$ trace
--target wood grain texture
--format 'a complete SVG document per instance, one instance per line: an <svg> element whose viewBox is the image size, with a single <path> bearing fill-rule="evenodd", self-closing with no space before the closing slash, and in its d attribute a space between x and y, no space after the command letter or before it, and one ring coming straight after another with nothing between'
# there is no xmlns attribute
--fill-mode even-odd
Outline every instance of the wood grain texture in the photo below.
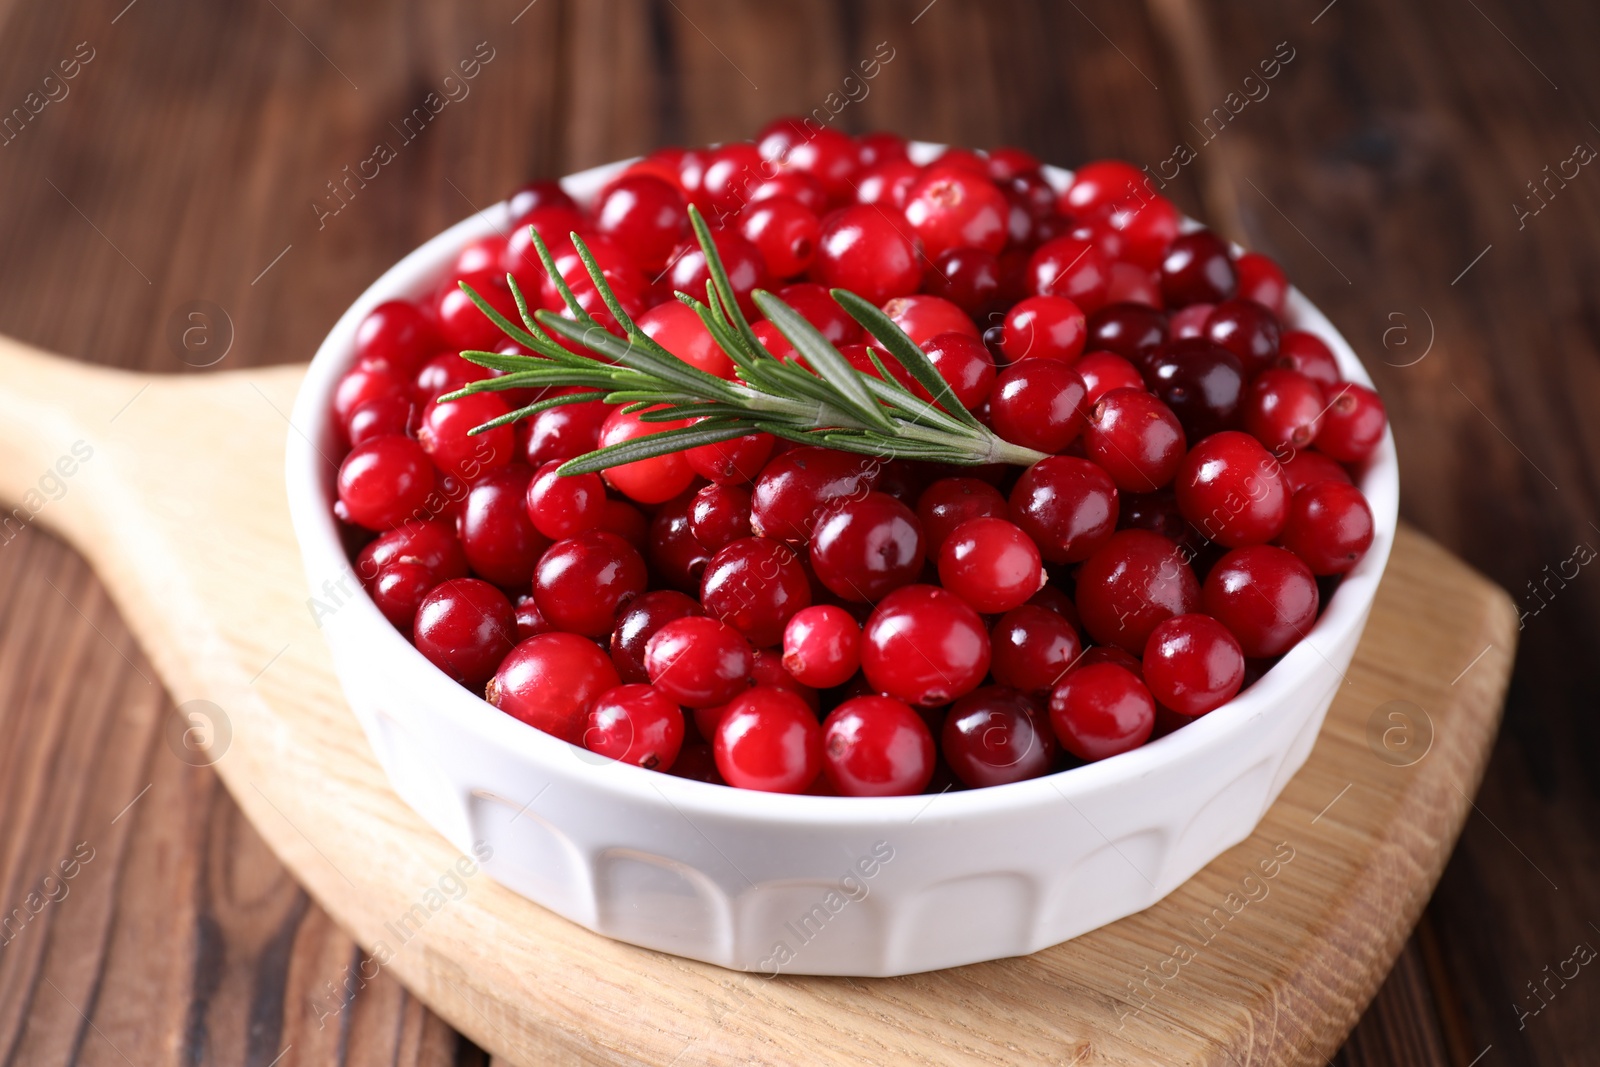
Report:
<svg viewBox="0 0 1600 1067"><path fill-rule="evenodd" d="M666 142L744 135L773 112L810 109L876 41L891 40L898 58L839 122L979 145L1011 140L1065 165L1103 153L1154 163L1217 101L1189 70L1163 4L912 3L747 5L653 1L554 0L324 7L299 0L245 6L0 1L0 111L16 106L81 41L97 50L63 101L50 104L0 156L0 331L95 362L168 373L189 370L164 339L168 316L186 300L211 299L229 313L234 341L222 368L304 359L344 305L399 254L527 176L553 175ZM1573 2L1192 4L1216 84L1232 84L1280 39L1301 50L1286 75L1174 184L1177 201L1277 256L1367 357L1397 422L1408 518L1516 592L1567 556L1596 515L1597 432L1580 405L1594 394L1600 327L1593 240L1600 193L1587 171L1520 232L1510 204L1600 116L1588 44L1595 39L1595 10ZM120 1061L37 977L48 973L102 1029L113 1016L161 1033L134 1062L241 1062L206 1035L248 1032L279 1003L295 1004L340 968L308 978L219 913L243 906L223 894L199 900L205 849L261 851L221 788L170 758L156 733L171 704L128 663L155 677L84 562L34 527L0 550L0 757L0 888L16 899L89 830L69 820L95 803L111 814L147 783L156 785L114 831L164 788L160 817L186 826L122 846L160 861L107 863L97 911L87 879L43 913L52 937L0 950L0 1046L14 1062ZM1431 909L1438 944L1412 943L1395 974L1345 1054L1348 1063L1407 1062L1400 1049L1445 1047L1447 1062L1464 1067L1492 1043L1488 1064L1578 1062L1600 1039L1580 986L1519 1030L1512 1005L1600 911L1594 674L1583 667L1600 612L1600 590L1587 572L1530 623L1502 737L1475 814ZM500 50L466 100L450 109L321 231L310 203L479 40ZM344 960L352 946L309 905L293 958ZM380 1028L354 1028L307 1063L369 1058L366 1034L399 1032L402 1011ZM218 997L214 973L192 965L202 946L254 978ZM1489 243L1495 247L1453 286L1457 274ZM234 827L214 840L196 827Z"/></svg>

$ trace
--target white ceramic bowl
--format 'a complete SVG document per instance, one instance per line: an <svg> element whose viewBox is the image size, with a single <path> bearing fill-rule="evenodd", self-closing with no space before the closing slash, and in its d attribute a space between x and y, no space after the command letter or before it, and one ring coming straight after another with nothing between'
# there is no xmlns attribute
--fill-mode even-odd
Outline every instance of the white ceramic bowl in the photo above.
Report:
<svg viewBox="0 0 1600 1067"><path fill-rule="evenodd" d="M484 869L497 881L585 927L622 941L747 971L864 976L899 975L1033 952L1149 907L1250 832L1309 753L1368 615L1396 530L1398 477L1392 437L1387 437L1359 482L1376 516L1376 536L1369 554L1344 580L1309 636L1247 692L1183 729L1124 755L1031 781L933 796L863 799L776 795L722 787L616 764L542 733L496 710L433 667L359 594L322 623L345 694L398 794L458 848L485 841L494 850ZM334 472L320 453L335 454L330 396L350 362L358 322L379 302L432 292L459 246L510 225L503 203L447 229L386 272L343 315L315 355L296 404L286 458L292 517L312 589L342 578L355 587L331 512ZM1351 347L1297 290L1289 295L1287 322L1320 335L1331 346L1347 379L1371 384ZM590 197L624 162L572 175L563 184L580 202ZM1052 167L1047 176L1060 187L1071 175ZM919 159L937 154L938 146L918 145Z"/></svg>

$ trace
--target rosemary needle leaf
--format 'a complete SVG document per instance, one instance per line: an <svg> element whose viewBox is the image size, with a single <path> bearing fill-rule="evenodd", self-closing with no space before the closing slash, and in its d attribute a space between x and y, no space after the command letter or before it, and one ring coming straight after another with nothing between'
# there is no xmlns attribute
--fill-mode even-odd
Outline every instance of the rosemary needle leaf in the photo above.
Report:
<svg viewBox="0 0 1600 1067"><path fill-rule="evenodd" d="M858 295L842 289L833 289L830 294L851 316L884 345L885 349L927 390L937 404L966 424L974 427L982 425L965 407L926 355L887 314Z"/></svg>
<svg viewBox="0 0 1600 1067"><path fill-rule="evenodd" d="M868 392L861 376L815 326L776 296L758 290L753 296L756 303L821 380L837 392L842 406L867 423L883 431L893 433L894 424Z"/></svg>
<svg viewBox="0 0 1600 1067"><path fill-rule="evenodd" d="M594 451L565 463L557 472L563 475L592 473L628 463L674 453L703 445L718 443L746 435L751 431L747 425L701 424L638 437Z"/></svg>

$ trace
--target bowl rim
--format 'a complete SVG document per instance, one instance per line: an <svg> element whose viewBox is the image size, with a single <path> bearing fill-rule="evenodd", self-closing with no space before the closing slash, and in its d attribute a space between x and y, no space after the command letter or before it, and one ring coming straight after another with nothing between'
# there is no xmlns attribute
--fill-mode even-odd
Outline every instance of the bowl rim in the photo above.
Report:
<svg viewBox="0 0 1600 1067"><path fill-rule="evenodd" d="M836 829L879 828L918 820L939 799L937 821L959 820L1086 798L1104 789L1190 763L1227 744L1262 716L1281 712L1306 680L1331 663L1319 649L1340 646L1363 626L1390 554L1397 526L1399 479L1392 429L1386 428L1384 439L1356 481L1373 511L1375 536L1367 555L1342 581L1310 632L1260 679L1229 702L1172 733L1118 756L1021 782L935 794L869 798L766 793L703 782L608 761L508 716L448 677L420 654L384 617L360 586L336 611L355 615L340 625L370 630L371 649L416 676L406 683L456 730L497 746L522 763L546 770L552 781L572 777L577 766L588 784L650 805L664 802L685 817L696 815ZM467 217L423 243L373 281L337 320L311 361L291 411L285 470L292 522L314 594L319 577L353 573L332 514L333 463L316 444L325 438L334 386L352 359L356 328L370 309L387 300L418 297L437 288L437 279L462 244L509 230L509 209L503 201ZM1283 321L1320 337L1332 349L1344 378L1371 388L1372 381L1347 340L1300 290L1290 287ZM560 184L583 203L632 158L569 174ZM912 160L923 163L945 149L944 145L912 142ZM1071 179L1071 171L1047 165L1043 173L1059 190ZM1186 230L1202 224L1185 218Z"/></svg>

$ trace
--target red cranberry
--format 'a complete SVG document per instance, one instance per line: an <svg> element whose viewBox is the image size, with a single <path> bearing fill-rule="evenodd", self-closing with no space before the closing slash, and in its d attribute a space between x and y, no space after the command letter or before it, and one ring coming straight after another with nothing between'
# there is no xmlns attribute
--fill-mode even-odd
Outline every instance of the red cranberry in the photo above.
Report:
<svg viewBox="0 0 1600 1067"><path fill-rule="evenodd" d="M1145 173L1129 163L1119 160L1109 159L1088 162L1079 167L1074 174L1072 183L1061 197L1060 205L1063 212L1079 218L1089 218L1106 215L1119 205L1141 196L1140 191L1150 188L1150 179Z"/></svg>
<svg viewBox="0 0 1600 1067"><path fill-rule="evenodd" d="M1281 268L1270 258L1260 253L1246 252L1235 261L1235 267L1238 277L1238 297L1256 302L1280 318L1283 314L1289 288L1287 280Z"/></svg>
<svg viewBox="0 0 1600 1067"><path fill-rule="evenodd" d="M1184 459L1175 484L1178 505L1184 517L1210 540L1229 547L1268 542L1278 535L1287 517L1289 496L1277 458L1252 437L1238 431L1225 431L1202 440Z"/></svg>
<svg viewBox="0 0 1600 1067"><path fill-rule="evenodd" d="M857 205L840 210L823 223L814 269L819 281L828 286L850 290L872 303L880 305L893 298L916 292L921 282L922 265L911 242L894 221L879 205Z"/></svg>
<svg viewBox="0 0 1600 1067"><path fill-rule="evenodd" d="M990 398L990 414L994 431L1006 441L1052 454L1063 452L1079 435L1085 425L1084 403L1087 393L1082 379L1072 366L1061 360L1043 360L1033 359L1011 365L997 376Z"/></svg>
<svg viewBox="0 0 1600 1067"><path fill-rule="evenodd" d="M1005 243L1008 206L1004 195L985 177L954 169L935 169L928 172L908 190L904 211L912 232L929 258L935 258L951 248L974 247L997 253Z"/></svg>
<svg viewBox="0 0 1600 1067"><path fill-rule="evenodd" d="M1082 643L1072 623L1056 611L1031 603L1014 608L1002 616L991 632L992 672L996 683L1026 692L1047 691L1058 683L1083 652Z"/></svg>
<svg viewBox="0 0 1600 1067"><path fill-rule="evenodd" d="M1104 306L1109 282L1109 267L1105 258L1093 245L1071 236L1055 238L1043 244L1032 254L1027 267L1029 293L1038 296L1051 296L1069 299L1088 314Z"/></svg>
<svg viewBox="0 0 1600 1067"><path fill-rule="evenodd" d="M648 541L649 520L639 508L625 501L617 499L608 499L605 503L597 529L617 535L641 552L645 551Z"/></svg>
<svg viewBox="0 0 1600 1067"><path fill-rule="evenodd" d="M1291 370L1273 368L1261 372L1252 382L1243 404L1243 427L1269 449L1279 454L1306 448L1316 438L1321 426L1325 404L1321 387L1307 376Z"/></svg>
<svg viewBox="0 0 1600 1067"><path fill-rule="evenodd" d="M1190 305L1173 311L1168 318L1168 330L1169 336L1173 341L1205 337L1205 325L1216 305L1208 303Z"/></svg>
<svg viewBox="0 0 1600 1067"><path fill-rule="evenodd" d="M1018 526L1000 518L975 518L958 527L944 543L937 558L940 583L983 614L998 614L1020 606L1044 585L1045 577L1038 547Z"/></svg>
<svg viewBox="0 0 1600 1067"><path fill-rule="evenodd" d="M1209 340L1233 353L1240 361L1247 373L1252 376L1272 365L1279 355L1280 329L1276 316L1259 304L1247 299L1234 299L1217 304L1208 315L1204 327L1204 334Z"/></svg>
<svg viewBox="0 0 1600 1067"><path fill-rule="evenodd" d="M421 445L407 437L392 435L372 439L354 448L341 463L337 481L338 496L352 522L370 529L381 530L395 526L412 517L427 517L426 505L436 485L434 469Z"/></svg>
<svg viewBox="0 0 1600 1067"><path fill-rule="evenodd" d="M676 702L692 708L712 707L728 703L751 685L754 666L753 652L748 641L738 632L723 622L699 615L686 615L665 622L650 638L646 646L644 664L651 683Z"/></svg>
<svg viewBox="0 0 1600 1067"><path fill-rule="evenodd" d="M504 270L513 274L520 288L530 300L542 300L547 281L544 267L532 239L535 232L545 241L553 254L571 246L569 235L573 232L591 233L586 217L571 206L549 205L533 209L519 219L508 238L501 265Z"/></svg>
<svg viewBox="0 0 1600 1067"><path fill-rule="evenodd" d="M769 282L765 260L759 248L737 231L712 230L713 243L721 259L736 300L746 316L753 318L758 314L751 295L755 289L767 287ZM673 254L667 280L671 289L704 297L710 276L703 251L695 241L683 243Z"/></svg>
<svg viewBox="0 0 1600 1067"><path fill-rule="evenodd" d="M1103 396L1115 389L1123 388L1144 389L1145 383L1139 371L1127 359L1109 352L1089 352L1071 365L1085 384L1085 410L1098 403Z"/></svg>
<svg viewBox="0 0 1600 1067"><path fill-rule="evenodd" d="M1119 490L1126 492L1151 492L1169 483L1183 461L1185 445L1184 431L1175 414L1158 398L1142 390L1120 389L1104 394L1090 411L1084 434L1085 453L1106 471Z"/></svg>
<svg viewBox="0 0 1600 1067"><path fill-rule="evenodd" d="M649 577L643 559L634 547L616 535L592 529L573 538L556 542L540 559L535 570L533 592L542 614L559 629L592 637L604 637L612 631L619 608L644 591Z"/></svg>
<svg viewBox="0 0 1600 1067"><path fill-rule="evenodd" d="M777 440L772 435L757 433L725 441L691 448L683 453L692 470L699 475L719 484L746 485L753 483L771 456Z"/></svg>
<svg viewBox="0 0 1600 1067"><path fill-rule="evenodd" d="M1017 303L1006 315L1001 346L1006 359L1012 363L1031 358L1048 358L1072 361L1082 352L1086 334L1084 314L1072 300L1055 296L1033 296Z"/></svg>
<svg viewBox="0 0 1600 1067"><path fill-rule="evenodd" d="M987 349L975 336L956 332L943 332L919 343L932 364L949 386L959 402L969 410L976 410L988 399L997 377L994 362ZM928 399L926 391L919 384L913 392Z"/></svg>
<svg viewBox="0 0 1600 1067"><path fill-rule="evenodd" d="M642 594L623 607L618 616L610 641L610 656L619 676L626 683L641 683L650 681L645 659L648 643L658 630L675 619L705 614L695 598L674 590L657 590Z"/></svg>
<svg viewBox="0 0 1600 1067"><path fill-rule="evenodd" d="M1169 308L1177 308L1198 303L1217 303L1232 297L1236 289L1237 279L1226 242L1210 230L1201 230L1179 236L1169 245L1160 265L1161 282L1164 301Z"/></svg>
<svg viewBox="0 0 1600 1067"><path fill-rule="evenodd" d="M696 539L709 551L714 552L732 541L751 536L750 519L750 494L738 486L714 484L702 488L696 493L690 506L689 519L690 528Z"/></svg>
<svg viewBox="0 0 1600 1067"><path fill-rule="evenodd" d="M501 426L480 434L470 435L471 429L507 414L511 410L501 397L492 393L481 393L445 403L431 402L423 409L417 439L439 470L472 482L485 471L506 465L512 461L515 442L515 431L509 426Z"/></svg>
<svg viewBox="0 0 1600 1067"><path fill-rule="evenodd" d="M1035 464L1022 475L1012 491L1009 504L1013 521L1037 543L1043 559L1056 563L1081 562L1100 549L1114 534L1118 512L1118 490L1108 473L1098 465L1077 457L1055 456Z"/></svg>
<svg viewBox="0 0 1600 1067"><path fill-rule="evenodd" d="M581 744L588 725L588 711L596 698L621 684L611 661L592 641L572 633L545 633L524 640L508 653L490 681L485 695L488 702L516 719L574 745Z"/></svg>
<svg viewBox="0 0 1600 1067"><path fill-rule="evenodd" d="M620 492L634 500L648 504L661 503L683 492L693 480L694 474L682 452L673 452L612 467L603 472L605 480ZM599 447L608 447L653 434L689 425L686 420L662 422L646 422L641 417L645 412L625 413L621 407L613 409L602 426L598 441Z"/></svg>
<svg viewBox="0 0 1600 1067"><path fill-rule="evenodd" d="M430 569L417 564L400 562L392 564L380 570L369 588L372 600L386 619L409 639L413 633L413 626L417 611L426 595L438 582Z"/></svg>
<svg viewBox="0 0 1600 1067"><path fill-rule="evenodd" d="M1245 389L1246 374L1238 358L1220 346L1199 337L1167 342L1148 357L1145 365L1147 380L1152 392L1171 409L1183 428L1186 440L1197 440L1238 424L1241 399Z"/></svg>
<svg viewBox="0 0 1600 1067"><path fill-rule="evenodd" d="M783 793L803 793L822 769L822 731L813 712L799 696L785 689L764 686L750 689L729 706L716 730L713 745L717 768L728 784L740 788Z"/></svg>
<svg viewBox="0 0 1600 1067"><path fill-rule="evenodd" d="M1299 556L1316 576L1347 573L1365 556L1374 538L1374 519L1365 497L1354 485L1338 481L1322 481L1295 492L1292 499L1287 520L1278 540L1279 544Z"/></svg>
<svg viewBox="0 0 1600 1067"><path fill-rule="evenodd" d="M777 278L791 278L804 273L814 259L820 234L820 223L816 214L798 201L786 196L776 196L748 205L740 214L740 233L759 250L769 276Z"/></svg>
<svg viewBox="0 0 1600 1067"><path fill-rule="evenodd" d="M467 576L468 561L449 522L408 520L387 531L363 548L357 557L355 570L359 581L368 585L375 580L380 571L398 562L424 566L433 575L434 583Z"/></svg>
<svg viewBox="0 0 1600 1067"><path fill-rule="evenodd" d="M440 336L448 346L458 350L491 348L499 342L502 336L500 328L488 318L462 287L467 286L502 315L516 322L519 316L515 300L502 274L498 271L484 271L449 282L440 292L435 307L435 318Z"/></svg>
<svg viewBox="0 0 1600 1067"><path fill-rule="evenodd" d="M943 724L940 748L952 772L963 784L975 788L1006 784L1038 777L1048 773L1058 751L1057 741L1039 713L1022 694L1002 686L987 686L967 695L952 707Z"/></svg>
<svg viewBox="0 0 1600 1067"><path fill-rule="evenodd" d="M1200 586L1179 547L1166 538L1143 530L1122 530L1082 565L1077 575L1076 604L1084 627L1097 643L1115 645L1135 655L1142 653L1151 631L1165 618L1200 610Z"/></svg>
<svg viewBox="0 0 1600 1067"><path fill-rule="evenodd" d="M935 586L913 585L893 591L873 611L863 632L862 666L867 679L877 690L917 706L930 707L955 700L976 688L988 672L990 660L989 638L976 612L957 596Z"/></svg>
<svg viewBox="0 0 1600 1067"><path fill-rule="evenodd" d="M861 696L844 701L829 714L823 724L823 770L836 790L843 796L893 796L921 794L932 777L935 761L935 746L928 728L916 711L902 701L884 696Z"/></svg>
<svg viewBox="0 0 1600 1067"><path fill-rule="evenodd" d="M651 685L629 684L613 688L600 695L590 709L583 741L585 747L600 755L649 770L668 771L677 758L685 733L684 717L679 706Z"/></svg>
<svg viewBox="0 0 1600 1067"><path fill-rule="evenodd" d="M1291 497L1305 487L1324 481L1335 481L1352 485L1351 476L1341 464L1324 454L1314 451L1304 451L1295 453L1282 463L1281 471Z"/></svg>
<svg viewBox="0 0 1600 1067"><path fill-rule="evenodd" d="M811 602L810 582L798 556L785 543L763 537L749 537L731 543L716 552L704 571L700 599L710 614L730 624L758 647L779 644L788 619Z"/></svg>
<svg viewBox="0 0 1600 1067"><path fill-rule="evenodd" d="M1095 664L1073 671L1052 693L1049 718L1063 747L1080 759L1096 761L1140 747L1151 736L1155 719L1155 704L1149 691L1136 675L1114 664Z"/></svg>
<svg viewBox="0 0 1600 1067"><path fill-rule="evenodd" d="M1205 611L1224 625L1236 637L1245 657L1266 658L1283 654L1307 634L1315 623L1319 608L1319 591L1314 577L1306 564L1290 551L1270 545L1255 545L1233 550L1221 558L1207 576L1203 593Z"/></svg>
<svg viewBox="0 0 1600 1067"><path fill-rule="evenodd" d="M364 364L351 369L340 379L335 389L333 404L335 417L340 427L348 431L354 413L360 408L373 402L393 398L403 398L408 391L404 379L386 364Z"/></svg>
<svg viewBox="0 0 1600 1067"><path fill-rule="evenodd" d="M576 210L577 205L556 181L542 180L523 185L508 198L509 214L518 226L525 225L525 218L531 212L537 209L555 207Z"/></svg>
<svg viewBox="0 0 1600 1067"><path fill-rule="evenodd" d="M358 364L377 363L392 369L397 376L410 376L440 348L442 343L431 319L416 305L407 301L394 300L380 304L367 314L358 327L355 342L355 356Z"/></svg>
<svg viewBox="0 0 1600 1067"><path fill-rule="evenodd" d="M907 160L907 146L904 138L898 134L888 131L872 131L859 135L856 139L859 164L863 167L870 167L887 162Z"/></svg>
<svg viewBox="0 0 1600 1067"><path fill-rule="evenodd" d="M1136 364L1140 363L1166 341L1168 336L1166 315L1156 309L1135 304L1122 303L1105 305L1088 317L1086 347L1094 351L1110 351Z"/></svg>
<svg viewBox="0 0 1600 1067"><path fill-rule="evenodd" d="M785 166L809 174L820 182L830 198L836 201L848 199L854 191L854 179L860 165L857 145L849 136L831 127L818 127L814 121L809 121L808 131L804 137L796 141L782 160Z"/></svg>
<svg viewBox="0 0 1600 1067"><path fill-rule="evenodd" d="M574 403L555 407L539 413L529 425L524 452L524 460L535 469L552 460L573 459L595 450L599 444L599 432L613 408L597 400Z"/></svg>
<svg viewBox="0 0 1600 1067"><path fill-rule="evenodd" d="M870 492L858 499L846 500L830 507L818 522L810 546L810 561L818 580L834 594L849 601L874 603L892 590L913 582L921 572L925 555L921 529L914 513L903 503L884 493Z"/></svg>
<svg viewBox="0 0 1600 1067"><path fill-rule="evenodd" d="M427 659L459 683L472 690L480 690L512 647L516 631L514 612L505 594L487 582L470 578L457 578L438 584L421 602L416 612L414 644Z"/></svg>
<svg viewBox="0 0 1600 1067"><path fill-rule="evenodd" d="M526 503L532 471L519 464L491 471L472 486L458 521L461 544L472 570L479 576L505 589L526 589L531 580L536 562L552 542L529 521Z"/></svg>
<svg viewBox="0 0 1600 1067"><path fill-rule="evenodd" d="M678 757L668 772L674 776L717 785L726 785L716 767L711 744L704 742L685 744L680 750Z"/></svg>
<svg viewBox="0 0 1600 1067"><path fill-rule="evenodd" d="M636 323L644 334L686 363L710 374L724 378L733 378L733 363L707 330L696 312L674 298L657 305L639 317ZM703 290L698 296L703 299Z"/></svg>
<svg viewBox="0 0 1600 1067"><path fill-rule="evenodd" d="M953 302L974 320L985 318L994 307L1000 295L999 261L994 253L978 248L963 247L950 249L938 256L925 281L927 292Z"/></svg>
<svg viewBox="0 0 1600 1067"><path fill-rule="evenodd" d="M798 357L798 351L773 321L763 320L752 324L752 331L757 341L773 359L785 362Z"/></svg>
<svg viewBox="0 0 1600 1067"><path fill-rule="evenodd" d="M458 277L485 271L498 271L504 258L508 243L506 238L497 235L493 235L470 242L461 248L452 264L452 273Z"/></svg>
<svg viewBox="0 0 1600 1067"><path fill-rule="evenodd" d="M898 159L870 166L861 173L854 200L861 205L875 205L899 211L904 208L910 189L922 176L922 168L904 159Z"/></svg>
<svg viewBox="0 0 1600 1067"><path fill-rule="evenodd" d="M1385 409L1379 397L1370 389L1355 383L1343 383L1327 390L1328 405L1314 443L1318 450L1340 462L1353 464L1365 461L1377 448L1382 441L1387 424Z"/></svg>
<svg viewBox="0 0 1600 1067"><path fill-rule="evenodd" d="M1009 518L1009 510L1005 499L993 485L975 478L954 477L941 479L932 483L920 494L917 504L917 513L929 553L936 556L952 531L970 519L985 516Z"/></svg>
<svg viewBox="0 0 1600 1067"><path fill-rule="evenodd" d="M1237 640L1219 621L1205 614L1185 614L1166 619L1151 632L1142 659L1142 678L1152 694L1161 705L1186 716L1200 716L1228 702L1239 690L1245 678L1245 661Z"/></svg>
<svg viewBox="0 0 1600 1067"><path fill-rule="evenodd" d="M817 216L824 214L829 206L829 197L826 190L818 180L809 174L796 170L784 170L761 180L751 191L748 204L752 205L773 199L790 199L798 203Z"/></svg>
<svg viewBox="0 0 1600 1067"><path fill-rule="evenodd" d="M1178 234L1182 218L1175 205L1163 197L1146 193L1143 199L1129 201L1110 216L1109 223L1119 234L1123 247L1122 255L1130 262L1145 270L1155 270L1160 264L1164 254Z"/></svg>
<svg viewBox="0 0 1600 1067"><path fill-rule="evenodd" d="M787 670L783 663L782 649L763 648L754 650L753 684L760 686L774 686L790 690L803 698L814 712L820 713L821 702L816 689L801 682Z"/></svg>
<svg viewBox="0 0 1600 1067"><path fill-rule="evenodd" d="M752 524L757 534L798 544L808 540L821 514L832 504L849 499L859 499L875 487L882 466L881 462L864 456L813 446L801 446L789 450L774 458L761 472L752 495Z"/></svg>
<svg viewBox="0 0 1600 1067"><path fill-rule="evenodd" d="M1328 345L1314 334L1305 331L1291 330L1281 334L1277 366L1300 372L1325 387L1337 386L1341 379L1337 361Z"/></svg>
<svg viewBox="0 0 1600 1067"><path fill-rule="evenodd" d="M352 447L381 436L408 434L415 411L415 406L407 396L395 395L379 397L360 405L351 414L348 425L348 441Z"/></svg>
<svg viewBox="0 0 1600 1067"><path fill-rule="evenodd" d="M837 345L858 343L862 337L862 329L834 299L826 287L810 282L796 282L779 289L776 295L820 331L829 342Z"/></svg>
<svg viewBox="0 0 1600 1067"><path fill-rule="evenodd" d="M924 294L913 294L892 299L884 303L882 310L893 321L918 345L922 346L935 336L948 333L964 335L974 340L979 337L979 331L969 316L951 301ZM876 339L872 338L868 342L878 347Z"/></svg>
<svg viewBox="0 0 1600 1067"><path fill-rule="evenodd" d="M693 493L687 493L661 506L651 522L647 544L651 572L659 581L683 592L699 592L702 576L712 555L694 537L689 524L689 510L693 497Z"/></svg>
<svg viewBox="0 0 1600 1067"><path fill-rule="evenodd" d="M750 191L769 170L756 146L748 142L731 142L712 149L706 160L701 183L704 194L714 213L719 217L736 212L746 201Z"/></svg>
<svg viewBox="0 0 1600 1067"><path fill-rule="evenodd" d="M527 486L525 507L527 515L540 533L553 540L572 537L600 526L607 501L604 484L599 474L564 476L558 473L562 461L552 461L542 466Z"/></svg>
<svg viewBox="0 0 1600 1067"><path fill-rule="evenodd" d="M855 675L860 663L861 628L847 611L834 605L813 605L795 614L785 627L782 665L790 675L805 685L817 689L832 688L843 684Z"/></svg>
<svg viewBox="0 0 1600 1067"><path fill-rule="evenodd" d="M1118 528L1147 530L1172 540L1190 553L1198 553L1206 544L1206 540L1183 516L1178 507L1175 492L1170 488L1149 494L1128 494L1121 497Z"/></svg>
<svg viewBox="0 0 1600 1067"><path fill-rule="evenodd" d="M648 174L625 174L608 185L595 206L595 225L599 232L613 239L631 255L640 269L652 274L664 269L675 248L689 233L685 198L674 185Z"/></svg>

